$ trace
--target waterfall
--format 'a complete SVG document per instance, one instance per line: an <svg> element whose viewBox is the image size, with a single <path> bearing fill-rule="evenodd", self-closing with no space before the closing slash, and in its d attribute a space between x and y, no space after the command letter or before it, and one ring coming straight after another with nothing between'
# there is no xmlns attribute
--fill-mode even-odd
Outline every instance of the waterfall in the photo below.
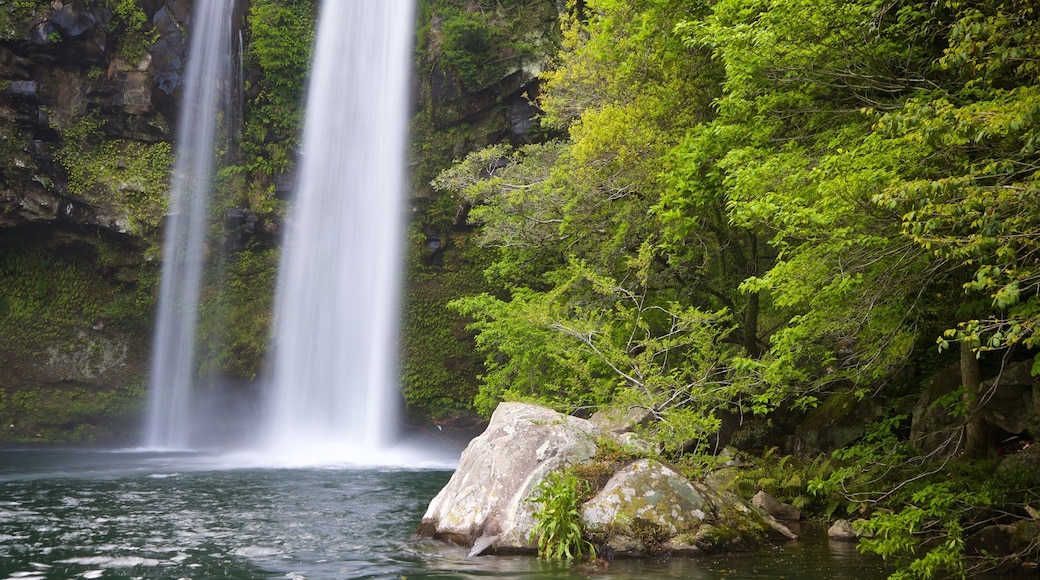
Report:
<svg viewBox="0 0 1040 580"><path fill-rule="evenodd" d="M153 448L184 449L191 445L192 390L195 364L195 335L214 160L214 146L219 108L226 86L230 54L231 16L234 0L197 0L194 8L190 44L175 144L175 163L171 190L169 214L165 228L159 306L150 373L150 397L147 417L145 446Z"/></svg>
<svg viewBox="0 0 1040 580"><path fill-rule="evenodd" d="M316 49L308 92L301 158L279 273L275 312L274 355L271 384L265 398L267 446L272 456L298 461L378 462L394 435L397 401L396 348L403 239L404 180L410 57L413 39L412 0L324 0L320 13Z"/></svg>

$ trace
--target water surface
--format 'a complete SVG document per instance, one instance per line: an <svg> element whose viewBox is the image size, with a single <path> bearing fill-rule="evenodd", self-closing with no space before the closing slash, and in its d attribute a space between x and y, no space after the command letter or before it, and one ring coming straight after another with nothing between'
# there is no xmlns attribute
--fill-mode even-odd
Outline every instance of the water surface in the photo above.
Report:
<svg viewBox="0 0 1040 580"><path fill-rule="evenodd" d="M543 562L531 557L467 557L464 550L414 538L414 532L429 502L451 475L451 471L352 468L348 466L292 469L237 467L221 456L191 454L119 453L32 450L0 452L0 579L115 578L212 578L373 579L582 578L570 565ZM615 560L607 571L594 578L651 580L661 578L718 579L775 578L865 579L886 577L877 560L857 554L853 545L831 542L810 530L807 539L747 554L657 561Z"/></svg>

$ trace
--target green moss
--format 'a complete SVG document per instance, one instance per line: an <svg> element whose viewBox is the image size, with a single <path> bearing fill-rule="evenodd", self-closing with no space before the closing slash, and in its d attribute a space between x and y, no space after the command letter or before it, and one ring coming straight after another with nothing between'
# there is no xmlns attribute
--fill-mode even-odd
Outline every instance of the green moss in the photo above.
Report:
<svg viewBox="0 0 1040 580"><path fill-rule="evenodd" d="M8 338L6 347L22 354L30 354L44 345L60 343L64 339L71 339L76 329L97 324L102 318L106 304L116 297L118 290L105 284L96 274L76 263L62 259L30 244L20 244L16 241L0 252L0 285L5 289L0 301L0 334Z"/></svg>
<svg viewBox="0 0 1040 580"><path fill-rule="evenodd" d="M245 93L253 95L247 103L242 149L244 164L250 175L250 179L262 193L273 187L274 179L292 167L298 147L303 118L302 107L304 90L313 47L316 6L314 0L255 0L250 3L247 25L247 48L244 55L246 67L259 73L256 84L244 87Z"/></svg>
<svg viewBox="0 0 1040 580"><path fill-rule="evenodd" d="M0 381L0 442L44 442L81 443L108 440L139 410L143 400L143 370L119 346L128 342L137 343L150 332L155 276L131 261L134 251L97 235L77 237L72 232L57 240L36 236L26 232L5 232L0 241L0 288L4 288L0 301L0 358L3 364ZM122 384L101 388L58 380L64 371L47 368L74 367L76 374L102 373L123 378ZM55 383L25 383L25 379L9 380L25 374L55 377ZM121 269L138 273L125 281L115 281L112 276Z"/></svg>
<svg viewBox="0 0 1040 580"><path fill-rule="evenodd" d="M599 492L614 474L625 465L643 457L643 456L621 446L616 439L610 436L603 436L596 439L596 454L589 459L573 466L571 470L577 477L589 483L589 497Z"/></svg>
<svg viewBox="0 0 1040 580"><path fill-rule="evenodd" d="M0 390L0 443L95 443L111 440L131 418L135 418L144 403L146 392L141 384L121 388L100 390L76 385L40 385L27 389L11 392Z"/></svg>
<svg viewBox="0 0 1040 580"><path fill-rule="evenodd" d="M402 349L402 391L407 406L412 413L432 419L447 418L472 412L471 402L476 393L476 376L479 372L479 359L474 356L469 334L465 329L465 321L446 307L451 297L446 290L469 284L464 274L458 272L440 273L426 271L411 273L407 282L403 316Z"/></svg>
<svg viewBox="0 0 1040 580"><path fill-rule="evenodd" d="M201 375L251 380L256 377L266 355L272 320L274 289L277 275L278 252L267 248L250 248L234 255L226 267L218 267L211 270L201 298L199 322L199 344L197 354Z"/></svg>
<svg viewBox="0 0 1040 580"><path fill-rule="evenodd" d="M148 48L157 38L156 34L150 30L147 14L143 11L138 0L106 0L106 4L112 11L112 20L110 27L118 39L117 49L119 54L129 62L138 62L145 57Z"/></svg>
<svg viewBox="0 0 1040 580"><path fill-rule="evenodd" d="M4 3L0 12L0 40L14 40L24 37L29 31L33 17L37 12L48 9L51 3L47 0L13 0Z"/></svg>
<svg viewBox="0 0 1040 580"><path fill-rule="evenodd" d="M141 234L158 230L166 210L169 177L173 164L172 146L167 142L149 143L119 139L106 139L103 130L104 121L94 113L87 113L64 125L56 124L55 128L61 133L63 143L56 156L68 175L68 192L95 203L114 205L124 212L130 232Z"/></svg>
<svg viewBox="0 0 1040 580"><path fill-rule="evenodd" d="M443 65L455 73L465 88L472 91L478 90L501 78L506 69L506 61L499 56L504 46L503 34L491 24L490 19L485 13L453 8L447 8L440 11L440 15L443 19L442 36Z"/></svg>

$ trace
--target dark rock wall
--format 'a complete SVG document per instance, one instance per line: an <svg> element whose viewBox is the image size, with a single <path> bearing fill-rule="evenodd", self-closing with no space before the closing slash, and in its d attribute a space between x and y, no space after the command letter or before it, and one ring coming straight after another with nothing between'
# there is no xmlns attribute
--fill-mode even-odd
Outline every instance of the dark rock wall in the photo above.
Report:
<svg viewBox="0 0 1040 580"><path fill-rule="evenodd" d="M0 43L0 138L0 227L10 227L29 222L59 222L56 226L73 224L99 227L121 235L129 233L128 208L92 200L69 190L67 168L56 159L65 145L62 132L86 115L94 115L101 121L102 139L149 143L170 141L179 71L185 56L183 33L186 22L176 20L171 14L180 13L187 18L186 1L172 0L143 15L150 19L149 30L157 38L151 50L135 54L120 50L120 37L112 31L113 13L104 4L72 1L43 3L17 23L17 32Z"/></svg>
<svg viewBox="0 0 1040 580"><path fill-rule="evenodd" d="M0 442L106 442L132 437L144 395L157 264L157 243L164 206L178 85L186 51L184 29L189 26L190 2L183 0L141 2L131 13L115 13L116 2L72 0L16 3L0 21L0 285Z"/></svg>

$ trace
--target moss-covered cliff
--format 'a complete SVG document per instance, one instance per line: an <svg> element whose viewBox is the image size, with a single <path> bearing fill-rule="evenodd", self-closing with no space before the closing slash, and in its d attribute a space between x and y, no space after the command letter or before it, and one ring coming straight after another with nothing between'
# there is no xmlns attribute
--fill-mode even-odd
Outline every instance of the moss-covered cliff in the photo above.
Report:
<svg viewBox="0 0 1040 580"><path fill-rule="evenodd" d="M192 0L14 0L0 16L0 281L4 290L0 310L0 442L100 442L134 438L144 400L169 176L172 167L177 109L191 23ZM487 144L506 141L516 144L542 139L533 102L538 92L537 75L558 45L557 5L549 0L471 3L452 0L425 0L418 5L411 197L412 215L403 324L403 397L411 419L445 424L469 416L479 368L465 320L445 307L449 299L481 289L488 256L469 239L463 202L432 190L428 182L456 158ZM200 384L234 383L248 395L264 372L278 255L278 237L299 139L303 97L318 5L316 0L240 0L236 7L238 82L230 92L217 154L220 158L208 245L208 263L202 296L197 362Z"/></svg>
<svg viewBox="0 0 1040 580"><path fill-rule="evenodd" d="M0 17L0 287L0 426L0 442L54 441L73 442L103 441L126 435L143 399L156 274L156 238L164 216L167 175L171 164L171 111L175 110L176 86L157 81L174 71L169 61L183 58L184 2L137 3L124 0L50 2L21 0L8 3Z"/></svg>
<svg viewBox="0 0 1040 580"><path fill-rule="evenodd" d="M539 93L539 75L559 46L558 5L551 0L461 2L456 0L424 0L419 3L417 27L417 109L412 121L412 173L413 215L404 317L402 390L411 415L446 426L467 424L483 360L475 354L466 320L446 306L454 298L484 290L484 270L490 263L489 250L478 247L466 220L468 205L460 198L434 191L429 182L439 173L464 155L490 144L507 142L516 145L545 140L535 100Z"/></svg>

